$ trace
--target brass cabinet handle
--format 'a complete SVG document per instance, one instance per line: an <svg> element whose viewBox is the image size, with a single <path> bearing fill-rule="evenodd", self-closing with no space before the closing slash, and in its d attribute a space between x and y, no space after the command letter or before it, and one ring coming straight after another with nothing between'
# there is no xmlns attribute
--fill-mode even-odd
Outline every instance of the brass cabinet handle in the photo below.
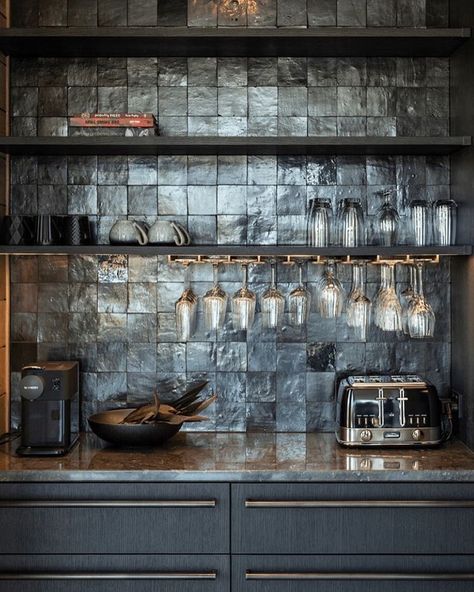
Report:
<svg viewBox="0 0 474 592"><path fill-rule="evenodd" d="M371 580L414 581L418 580L429 581L451 581L474 580L474 573L432 574L434 573L387 573L337 572L333 573L317 572L297 572L289 573L281 572L255 572L247 571L245 575L246 580L309 581L358 580L358 581Z"/></svg>
<svg viewBox="0 0 474 592"><path fill-rule="evenodd" d="M265 509L286 508L432 508L436 507L443 508L474 508L474 501L462 500L457 501L431 500L344 500L337 501L329 500L245 500L245 507L254 509L259 508Z"/></svg>
<svg viewBox="0 0 474 592"><path fill-rule="evenodd" d="M133 573L33 573L29 574L7 573L0 573L0 580L22 581L41 580L41 581L48 580L217 580L217 572L211 571L209 572L155 572Z"/></svg>
<svg viewBox="0 0 474 592"><path fill-rule="evenodd" d="M75 500L47 500L43 501L29 500L9 500L7 501L0 501L0 508L215 508L217 504L217 500L116 500L91 500L87 501Z"/></svg>

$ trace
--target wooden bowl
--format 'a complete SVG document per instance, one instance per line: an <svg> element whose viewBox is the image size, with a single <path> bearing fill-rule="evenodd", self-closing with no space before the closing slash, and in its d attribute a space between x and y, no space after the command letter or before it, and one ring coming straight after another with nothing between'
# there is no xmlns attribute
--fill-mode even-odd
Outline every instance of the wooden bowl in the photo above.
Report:
<svg viewBox="0 0 474 592"><path fill-rule="evenodd" d="M102 412L89 417L88 422L93 432L100 438L113 445L133 447L144 446L159 446L177 434L181 428L181 425L174 425L162 422L147 424L123 424L119 423L133 410L128 408L119 409Z"/></svg>

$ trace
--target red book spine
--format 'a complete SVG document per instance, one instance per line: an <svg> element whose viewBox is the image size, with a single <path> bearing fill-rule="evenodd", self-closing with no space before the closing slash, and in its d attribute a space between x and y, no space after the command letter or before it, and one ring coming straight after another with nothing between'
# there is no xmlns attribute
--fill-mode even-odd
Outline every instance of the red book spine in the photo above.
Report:
<svg viewBox="0 0 474 592"><path fill-rule="evenodd" d="M127 127L148 128L156 126L156 120L153 114L92 114L84 113L82 114L75 115L70 118L70 126L75 127Z"/></svg>

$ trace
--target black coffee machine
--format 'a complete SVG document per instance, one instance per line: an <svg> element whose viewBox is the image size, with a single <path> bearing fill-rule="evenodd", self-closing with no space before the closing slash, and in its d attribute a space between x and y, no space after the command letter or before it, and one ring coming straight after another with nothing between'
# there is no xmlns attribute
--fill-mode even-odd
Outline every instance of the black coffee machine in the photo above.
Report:
<svg viewBox="0 0 474 592"><path fill-rule="evenodd" d="M22 369L22 378L20 384L22 428L21 446L17 449L17 453L22 456L58 456L65 455L77 442L79 430L79 367L78 362L68 361L66 362L45 362L27 366Z"/></svg>

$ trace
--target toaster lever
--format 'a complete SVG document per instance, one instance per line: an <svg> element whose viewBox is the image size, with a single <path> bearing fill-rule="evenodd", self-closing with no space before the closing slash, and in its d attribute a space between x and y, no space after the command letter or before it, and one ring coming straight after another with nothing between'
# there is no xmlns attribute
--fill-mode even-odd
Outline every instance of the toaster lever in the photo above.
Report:
<svg viewBox="0 0 474 592"><path fill-rule="evenodd" d="M400 387L399 392L399 397L398 397L400 412L400 427L405 427L406 423L406 413L405 402L408 401L408 397L405 396L405 389Z"/></svg>
<svg viewBox="0 0 474 592"><path fill-rule="evenodd" d="M383 388L379 388L378 391L378 395L377 399L378 403L378 426L383 428L384 424L384 420L385 414L384 403L386 399L384 395L384 393Z"/></svg>

